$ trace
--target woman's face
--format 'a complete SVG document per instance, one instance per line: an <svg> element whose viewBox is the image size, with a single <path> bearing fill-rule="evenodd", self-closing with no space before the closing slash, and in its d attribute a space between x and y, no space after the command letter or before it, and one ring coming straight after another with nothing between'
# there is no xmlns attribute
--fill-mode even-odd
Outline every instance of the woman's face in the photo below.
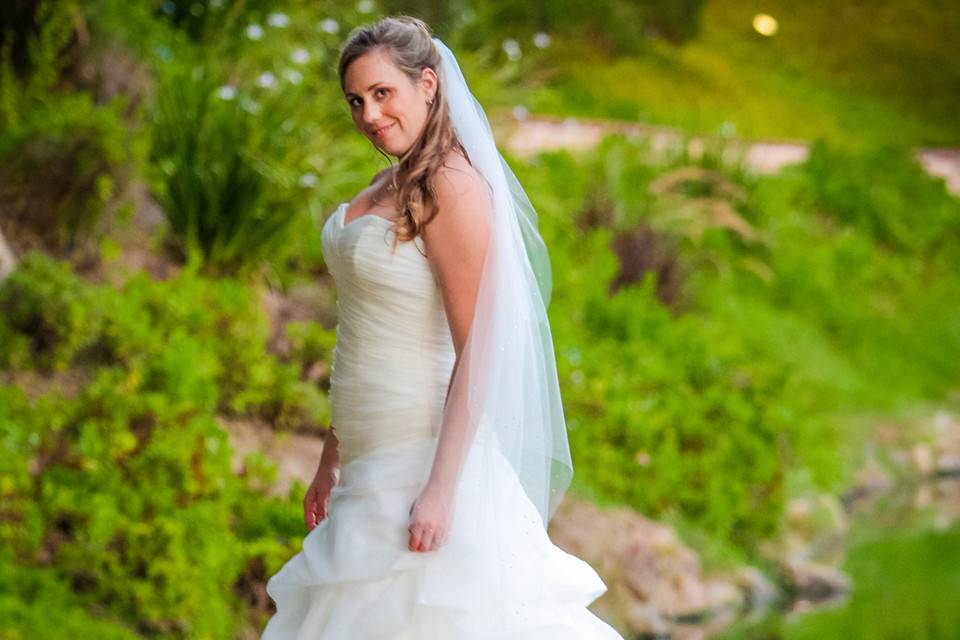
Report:
<svg viewBox="0 0 960 640"><path fill-rule="evenodd" d="M414 82L395 65L386 52L379 48L370 51L354 60L348 67L344 79L345 96L350 107L353 120L362 133L384 152L399 157L411 146L421 133L426 122L429 106L426 101L433 99L437 85L437 75L432 69L424 68L418 82Z"/></svg>

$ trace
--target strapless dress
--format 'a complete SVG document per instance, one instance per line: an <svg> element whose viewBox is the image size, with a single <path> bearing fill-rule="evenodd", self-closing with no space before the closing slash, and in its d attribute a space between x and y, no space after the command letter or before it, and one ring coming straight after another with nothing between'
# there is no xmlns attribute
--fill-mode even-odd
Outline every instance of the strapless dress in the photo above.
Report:
<svg viewBox="0 0 960 640"><path fill-rule="evenodd" d="M622 635L586 607L607 589L591 565L553 545L536 510L506 458L480 457L472 446L463 468L447 544L432 552L413 552L408 549L410 508L430 474L445 396L456 356L440 293L420 238L400 243L392 253L393 221L369 212L344 224L347 203L342 203L322 227L322 252L337 289L338 320L330 386L331 419L340 441L341 475L329 498L328 516L304 537L303 548L268 579L267 592L278 608L261 635L264 640L622 640ZM484 482L495 483L499 523L494 531L481 509L471 509Z"/></svg>

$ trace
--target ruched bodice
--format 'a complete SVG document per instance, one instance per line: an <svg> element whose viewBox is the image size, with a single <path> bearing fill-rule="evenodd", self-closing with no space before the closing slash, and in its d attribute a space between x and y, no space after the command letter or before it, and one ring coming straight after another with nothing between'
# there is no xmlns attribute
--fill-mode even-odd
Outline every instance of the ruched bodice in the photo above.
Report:
<svg viewBox="0 0 960 640"><path fill-rule="evenodd" d="M370 212L343 224L348 203L342 203L327 220L321 233L324 258L337 287L338 320L331 376L330 401L331 419L340 441L340 459L344 463L383 446L431 437L439 431L441 413L455 358L455 352L438 285L426 257L422 238L398 243L396 253L392 252L393 222Z"/></svg>

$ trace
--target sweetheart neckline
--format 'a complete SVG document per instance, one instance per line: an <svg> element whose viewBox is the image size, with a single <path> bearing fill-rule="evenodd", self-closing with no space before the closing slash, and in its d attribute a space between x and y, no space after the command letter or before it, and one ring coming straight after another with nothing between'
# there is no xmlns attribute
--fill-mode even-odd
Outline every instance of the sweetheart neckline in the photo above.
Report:
<svg viewBox="0 0 960 640"><path fill-rule="evenodd" d="M340 206L340 218L339 220L341 229L344 229L350 226L364 218L370 217L377 218L387 223L392 225L395 219L389 219L379 215L366 212L358 216L349 222L345 222L345 216L346 210L349 206L349 202L343 202Z"/></svg>

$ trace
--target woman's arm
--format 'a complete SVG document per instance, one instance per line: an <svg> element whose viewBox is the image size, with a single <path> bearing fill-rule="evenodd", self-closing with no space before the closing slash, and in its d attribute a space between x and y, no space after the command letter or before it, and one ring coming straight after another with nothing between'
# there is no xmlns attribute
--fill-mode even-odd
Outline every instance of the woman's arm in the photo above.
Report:
<svg viewBox="0 0 960 640"><path fill-rule="evenodd" d="M339 442L333 425L331 425L328 434L324 440L324 444L319 465L320 468L333 469L339 470L340 465L339 450Z"/></svg>
<svg viewBox="0 0 960 640"><path fill-rule="evenodd" d="M330 431L325 440L320 462L314 477L305 494L303 502L304 514L304 521L308 529L311 530L327 517L331 489L339 483L340 474L339 443L331 424Z"/></svg>
<svg viewBox="0 0 960 640"><path fill-rule="evenodd" d="M444 167L435 178L434 187L438 202L439 212L424 228L423 235L430 264L440 288L456 354L456 358L443 412L443 419L429 479L411 507L409 550L422 552L435 550L446 541L452 519L458 480L474 435L474 426L469 418L466 393L461 392L470 381L457 376L457 385L453 385L454 376L461 366L470 367L463 354L471 326L490 234L493 208L484 181L462 158L451 167Z"/></svg>
<svg viewBox="0 0 960 640"><path fill-rule="evenodd" d="M439 210L437 215L424 228L423 235L430 264L439 286L456 355L451 381L461 364L462 356L472 323L484 260L489 239L493 205L485 182L474 169L463 161L452 167L444 167L435 178L434 184ZM447 419L441 430L438 447L431 473L430 481L451 488L455 485L472 436L466 416L466 407L452 406L446 410ZM448 384L448 402L450 389Z"/></svg>

